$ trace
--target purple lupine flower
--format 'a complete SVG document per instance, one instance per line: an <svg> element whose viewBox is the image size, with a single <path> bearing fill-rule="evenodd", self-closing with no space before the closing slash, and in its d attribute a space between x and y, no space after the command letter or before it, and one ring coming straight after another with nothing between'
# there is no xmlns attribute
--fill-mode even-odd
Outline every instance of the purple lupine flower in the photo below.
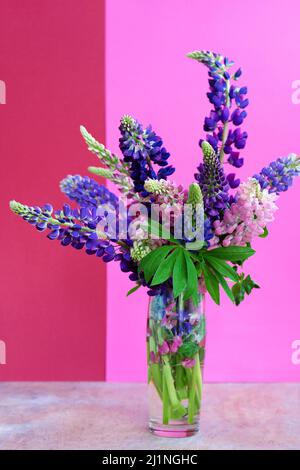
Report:
<svg viewBox="0 0 300 470"><path fill-rule="evenodd" d="M182 363L183 367L188 368L192 368L194 367L196 363L195 359L187 358L183 360L182 359Z"/></svg>
<svg viewBox="0 0 300 470"><path fill-rule="evenodd" d="M158 350L160 355L164 355L169 353L170 350L167 341L164 341L160 346L159 344Z"/></svg>
<svg viewBox="0 0 300 470"><path fill-rule="evenodd" d="M243 134L243 139L239 138L241 131L236 135L232 135L237 129L233 130L229 130L229 124L231 123L236 127L242 124L247 115L245 109L248 105L249 101L245 96L247 93L247 87L238 87L230 83L230 79L238 80L242 73L240 68L231 76L229 70L234 63L227 58L215 53L208 51L196 51L187 55L209 67L209 84L210 90L207 94L209 101L213 106L208 117L205 117L203 130L207 132L206 139L212 146L222 161L226 153L228 163L238 168L243 165L243 158L239 157L239 151L245 147L247 134ZM201 138L200 146L203 140Z"/></svg>
<svg viewBox="0 0 300 470"><path fill-rule="evenodd" d="M171 166L169 166L167 161L170 155L163 146L163 140L154 132L150 126L144 130L139 122L134 119L130 116L124 116L121 120L120 128L121 138L119 139L120 145L119 145L124 157L124 162L129 163L130 167L129 173L134 183L134 187L135 191L144 195L149 195L144 189L144 184L147 179L165 179L172 174L176 170ZM160 168L157 174L152 165L158 165Z"/></svg>
<svg viewBox="0 0 300 470"><path fill-rule="evenodd" d="M60 186L62 192L67 195L70 199L74 201L80 206L85 207L92 206L97 207L107 205L111 206L116 207L118 200L117 196L112 193L103 185L99 185L96 181L91 178L87 176L83 177L79 175L69 175L61 181Z"/></svg>
<svg viewBox="0 0 300 470"><path fill-rule="evenodd" d="M69 245L78 250L85 248L87 254L91 255L95 254L98 257L104 257L109 255L111 259L106 259L107 261L115 259L115 250L110 241L99 238L96 229L100 219L96 212L96 208L91 208L71 209L66 203L62 210L53 212L52 206L47 204L42 207L34 206L33 207L21 204L15 201L11 201L10 206L13 211L29 223L37 228L38 231L50 230L47 236L50 240L59 240L62 246L67 246Z"/></svg>
<svg viewBox="0 0 300 470"><path fill-rule="evenodd" d="M179 348L182 344L182 338L179 336L174 336L174 337L170 346L170 352L175 353L177 352Z"/></svg>
<svg viewBox="0 0 300 470"><path fill-rule="evenodd" d="M270 193L279 193L287 190L291 186L293 182L293 178L300 175L300 157L295 154L291 154L286 157L281 157L271 163L268 167L264 167L260 173L253 176L260 184L262 189L268 189Z"/></svg>
<svg viewBox="0 0 300 470"><path fill-rule="evenodd" d="M152 350L150 353L150 362L156 364L154 363L159 363L159 354L155 354Z"/></svg>
<svg viewBox="0 0 300 470"><path fill-rule="evenodd" d="M233 173L231 173L227 175L227 181L231 189L236 189L240 184L240 179L235 179L235 174Z"/></svg>
<svg viewBox="0 0 300 470"><path fill-rule="evenodd" d="M219 159L211 145L207 141L202 141L203 159L203 163L198 167L199 173L195 174L195 178L199 183L202 193L205 211L206 214L210 216L211 220L215 220L219 219L226 208L228 207L230 199L229 192L229 185L226 177L224 173L223 167Z"/></svg>

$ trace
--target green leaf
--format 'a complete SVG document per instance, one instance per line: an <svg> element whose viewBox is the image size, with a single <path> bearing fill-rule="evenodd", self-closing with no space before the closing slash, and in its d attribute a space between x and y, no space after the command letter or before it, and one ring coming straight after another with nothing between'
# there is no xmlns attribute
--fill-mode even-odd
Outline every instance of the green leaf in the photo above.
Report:
<svg viewBox="0 0 300 470"><path fill-rule="evenodd" d="M145 257L142 260L139 266L139 272L143 271L146 282L148 283L156 271L158 267L161 262L175 247L171 245L166 245L156 249L151 252Z"/></svg>
<svg viewBox="0 0 300 470"><path fill-rule="evenodd" d="M225 292L232 302L235 303L235 299L231 289L230 288L224 277L217 271L215 271L214 274L217 279Z"/></svg>
<svg viewBox="0 0 300 470"><path fill-rule="evenodd" d="M232 293L234 297L235 304L238 306L244 299L245 293L244 289L240 283L237 283L232 286Z"/></svg>
<svg viewBox="0 0 300 470"><path fill-rule="evenodd" d="M258 236L261 238L266 238L267 237L269 233L267 227L264 227L264 233Z"/></svg>
<svg viewBox="0 0 300 470"><path fill-rule="evenodd" d="M243 285L245 290L248 295L250 294L253 288L260 288L260 286L255 283L251 278L250 275L247 275L247 276L242 282Z"/></svg>
<svg viewBox="0 0 300 470"><path fill-rule="evenodd" d="M204 244L204 241L199 240L197 241L191 242L187 242L185 246L186 250L195 251L202 249Z"/></svg>
<svg viewBox="0 0 300 470"><path fill-rule="evenodd" d="M177 249L175 249L172 253L167 255L161 262L158 267L153 277L153 279L151 285L152 286L160 284L164 282L170 278L172 274L174 265L177 255Z"/></svg>
<svg viewBox="0 0 300 470"><path fill-rule="evenodd" d="M185 250L184 249L184 254L186 263L187 273L187 284L186 289L184 295L184 300L188 300L191 296L192 297L194 302L198 303L198 277L196 268L192 260L191 259L190 254Z"/></svg>
<svg viewBox="0 0 300 470"><path fill-rule="evenodd" d="M216 304L220 305L220 298L219 283L217 279L204 262L203 264L203 270L205 283L207 290Z"/></svg>
<svg viewBox="0 0 300 470"><path fill-rule="evenodd" d="M225 260L213 257L208 254L211 252L207 252L204 257L209 264L213 267L215 271L218 271L221 275L230 279L237 282L239 279L239 277L237 273Z"/></svg>
<svg viewBox="0 0 300 470"><path fill-rule="evenodd" d="M139 289L141 286L142 285L138 284L132 288L127 292L126 296L129 296L130 295Z"/></svg>
<svg viewBox="0 0 300 470"><path fill-rule="evenodd" d="M229 247L221 247L207 251L211 257L212 256L213 256L220 259L227 260L233 262L244 261L250 257L251 256L255 254L255 249L254 251L251 247L245 246L246 247L235 246L231 246Z"/></svg>
<svg viewBox="0 0 300 470"><path fill-rule="evenodd" d="M187 270L185 258L184 254L184 250L181 248L177 250L178 255L174 265L173 274L173 294L176 299L182 292L183 292L186 287L187 283Z"/></svg>
<svg viewBox="0 0 300 470"><path fill-rule="evenodd" d="M238 305L244 300L245 296L245 294L249 295L252 291L255 288L259 288L259 284L258 286L251 278L249 274L245 279L243 274L242 274L238 283L234 284L233 288L232 286L232 291L236 305Z"/></svg>

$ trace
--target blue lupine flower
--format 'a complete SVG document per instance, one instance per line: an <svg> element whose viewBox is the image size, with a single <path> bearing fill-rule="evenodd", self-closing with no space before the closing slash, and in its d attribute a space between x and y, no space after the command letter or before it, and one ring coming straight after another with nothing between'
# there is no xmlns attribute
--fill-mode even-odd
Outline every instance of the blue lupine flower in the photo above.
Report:
<svg viewBox="0 0 300 470"><path fill-rule="evenodd" d="M72 200L76 202L79 206L86 207L92 206L93 207L97 207L101 206L108 205L116 207L119 199L104 186L99 184L94 180L87 176L83 177L79 175L69 175L61 181L60 186L62 192L68 196Z"/></svg>
<svg viewBox="0 0 300 470"><path fill-rule="evenodd" d="M300 175L300 157L295 154L291 154L286 157L280 157L275 161L271 163L268 167L264 167L260 173L253 176L260 184L262 189L268 189L270 193L279 193L287 190L291 186L293 182L293 178Z"/></svg>
<svg viewBox="0 0 300 470"><path fill-rule="evenodd" d="M210 219L206 218L204 222L204 239L206 243L206 247L209 247L210 245L210 240L214 237L214 233Z"/></svg>
<svg viewBox="0 0 300 470"><path fill-rule="evenodd" d="M175 170L172 166L168 166L167 161L170 155L163 146L163 140L154 132L150 126L144 130L139 122L127 115L121 119L121 123L119 128L122 136L119 140L119 145L124 157L124 162L131 164L129 172L134 184L134 190L142 195L148 194L144 189L144 184L147 178L156 179L165 179L172 174ZM161 167L157 174L153 167L153 164Z"/></svg>
<svg viewBox="0 0 300 470"><path fill-rule="evenodd" d="M239 157L239 150L243 149L246 143L247 133L243 134L243 139L238 139L239 134L232 136L233 131L228 131L228 127L230 122L235 126L241 126L247 115L245 109L248 105L249 101L245 96L247 93L247 86L239 87L230 84L230 79L237 80L243 72L239 69L231 76L228 70L234 63L227 58L215 53L208 51L196 51L187 55L192 58L202 63L208 67L209 71L209 84L210 90L207 94L209 101L213 106L208 117L205 117L204 124L204 130L207 132L206 139L212 146L222 161L225 153L228 155L227 160L230 164L238 168L243 165L243 158ZM204 140L200 139L200 146Z"/></svg>
<svg viewBox="0 0 300 470"><path fill-rule="evenodd" d="M240 185L240 179L235 179L235 174L233 173L231 173L227 175L227 181L230 187L230 188L235 189Z"/></svg>
<svg viewBox="0 0 300 470"><path fill-rule="evenodd" d="M38 231L49 229L50 231L47 236L51 240L59 240L62 246L66 246L70 245L74 248L79 250L85 247L86 253L90 255L94 254L99 257L103 257L103 261L110 261L114 259L116 254L114 247L110 241L99 238L95 228L101 219L97 214L96 207L90 208L86 207L79 210L77 209L72 210L69 206L65 204L62 210L53 212L52 206L47 204L42 207L32 207L21 204L15 201L11 201L10 206L14 212L32 225L36 226Z"/></svg>

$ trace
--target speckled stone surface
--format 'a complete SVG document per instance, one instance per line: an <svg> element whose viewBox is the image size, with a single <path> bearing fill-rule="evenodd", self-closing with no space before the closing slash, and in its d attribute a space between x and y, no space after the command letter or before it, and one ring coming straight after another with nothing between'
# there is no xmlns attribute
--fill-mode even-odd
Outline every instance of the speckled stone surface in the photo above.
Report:
<svg viewBox="0 0 300 470"><path fill-rule="evenodd" d="M0 383L0 449L120 449L124 450L151 449L167 450L174 449L300 449L300 384L205 384L203 406L199 434L190 438L178 439L160 438L150 434L146 428L147 418L147 397L146 386L141 384L75 383L20 383Z"/></svg>

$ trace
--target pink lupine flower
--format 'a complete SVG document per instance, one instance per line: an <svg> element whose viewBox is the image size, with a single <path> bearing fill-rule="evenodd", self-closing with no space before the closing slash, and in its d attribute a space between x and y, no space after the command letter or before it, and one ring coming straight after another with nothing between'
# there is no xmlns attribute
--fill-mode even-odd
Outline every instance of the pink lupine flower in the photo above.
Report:
<svg viewBox="0 0 300 470"><path fill-rule="evenodd" d="M176 353L179 348L182 344L182 338L179 336L175 336L170 346L170 350L172 353Z"/></svg>
<svg viewBox="0 0 300 470"><path fill-rule="evenodd" d="M163 318L161 322L161 325L171 330L173 328L177 325L177 313L175 312L170 311L166 311L166 313Z"/></svg>
<svg viewBox="0 0 300 470"><path fill-rule="evenodd" d="M168 341L164 341L158 348L159 352L159 354L163 355L169 353L169 346L167 342Z"/></svg>
<svg viewBox="0 0 300 470"><path fill-rule="evenodd" d="M154 353L152 350L150 353L150 362L153 363L158 363L159 361L159 355Z"/></svg>
<svg viewBox="0 0 300 470"><path fill-rule="evenodd" d="M187 359L182 360L182 363L183 367L187 368L191 368L194 367L195 363L196 363L195 359L185 358Z"/></svg>
<svg viewBox="0 0 300 470"><path fill-rule="evenodd" d="M262 190L257 181L253 178L249 178L248 181L242 184L237 192L236 202L233 203L230 208L226 209L222 221L218 220L214 222L214 230L216 236L226 235L221 244L225 247L232 245L240 246L251 242L253 238L264 233L264 229L270 222L274 220L274 212L278 209L274 202L278 196L273 193L269 193L267 189Z"/></svg>

